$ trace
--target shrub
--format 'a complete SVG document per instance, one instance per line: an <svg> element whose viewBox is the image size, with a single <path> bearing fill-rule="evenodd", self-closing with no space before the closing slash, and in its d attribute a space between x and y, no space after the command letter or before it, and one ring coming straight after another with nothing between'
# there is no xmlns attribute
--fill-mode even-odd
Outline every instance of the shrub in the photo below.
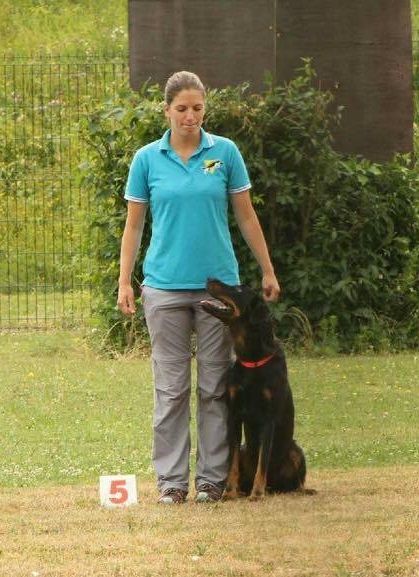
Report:
<svg viewBox="0 0 419 577"><path fill-rule="evenodd" d="M242 151L251 176L253 200L266 236L272 258L283 288L282 300L273 307L280 335L291 342L312 347L316 344L343 351L389 347L404 348L418 345L418 250L419 230L417 204L418 173L409 156L398 156L391 162L379 165L360 158L342 156L333 150L331 128L339 119L341 111L331 112L331 94L315 89L315 74L309 61L305 61L297 77L284 86L268 86L264 94L251 94L246 85L208 91L205 129L232 138ZM126 210L123 194L129 165L135 151L141 146L160 137L166 128L162 105L162 93L158 87L145 85L138 94L125 93L93 114L84 130L92 153L85 164L86 180L94 189L94 227L97 232L97 265L93 278L98 294L96 311L104 323L114 344L126 346L126 323L115 309L120 245ZM243 282L258 287L261 281L258 268L232 219L231 226ZM146 228L142 247L148 244L149 232ZM141 273L136 271L137 290Z"/></svg>

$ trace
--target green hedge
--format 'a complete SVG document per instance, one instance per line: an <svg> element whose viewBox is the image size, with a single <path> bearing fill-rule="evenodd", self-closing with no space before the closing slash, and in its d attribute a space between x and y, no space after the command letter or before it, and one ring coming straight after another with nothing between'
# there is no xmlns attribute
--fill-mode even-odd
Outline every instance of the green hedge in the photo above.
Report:
<svg viewBox="0 0 419 577"><path fill-rule="evenodd" d="M245 85L208 92L205 130L232 138L243 153L253 185L253 198L283 290L282 300L272 307L279 335L289 343L324 350L343 351L397 349L419 346L418 282L418 253L419 225L417 196L419 173L410 156L398 156L391 162L379 165L360 158L342 156L333 150L330 129L339 120L340 110L332 113L331 94L315 89L315 74L308 60L296 78L286 85L267 88L263 94L251 94ZM84 165L86 182L94 188L94 229L99 232L97 243L97 266L93 278L97 293L97 310L113 346L126 347L141 330L141 318L128 326L115 309L120 243L126 211L123 195L129 165L135 151L141 146L160 137L167 127L163 113L161 89L145 85L140 93L124 93L93 114L85 128L85 136L90 145L91 156ZM243 282L260 287L260 273L232 218L231 225ZM149 233L146 229L143 245L147 245ZM142 277L138 267L137 282Z"/></svg>

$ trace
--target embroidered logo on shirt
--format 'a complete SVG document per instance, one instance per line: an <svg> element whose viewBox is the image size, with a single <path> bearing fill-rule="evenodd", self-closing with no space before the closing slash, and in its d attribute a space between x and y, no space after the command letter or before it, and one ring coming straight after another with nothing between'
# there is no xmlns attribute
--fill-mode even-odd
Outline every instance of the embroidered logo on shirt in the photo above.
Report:
<svg viewBox="0 0 419 577"><path fill-rule="evenodd" d="M220 160L204 160L204 164L203 169L206 174L212 174L223 165L222 161Z"/></svg>

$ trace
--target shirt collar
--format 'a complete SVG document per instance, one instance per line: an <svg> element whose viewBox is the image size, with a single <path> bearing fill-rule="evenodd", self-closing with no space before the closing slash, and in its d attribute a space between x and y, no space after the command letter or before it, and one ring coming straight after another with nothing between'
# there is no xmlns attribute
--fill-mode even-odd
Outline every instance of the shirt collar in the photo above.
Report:
<svg viewBox="0 0 419 577"><path fill-rule="evenodd" d="M194 154L198 153L203 149L208 149L215 145L214 139L212 135L208 133L201 127L200 131L201 137L200 143L197 149ZM161 139L159 149L168 151L172 149L170 142L171 129L168 129L163 135Z"/></svg>

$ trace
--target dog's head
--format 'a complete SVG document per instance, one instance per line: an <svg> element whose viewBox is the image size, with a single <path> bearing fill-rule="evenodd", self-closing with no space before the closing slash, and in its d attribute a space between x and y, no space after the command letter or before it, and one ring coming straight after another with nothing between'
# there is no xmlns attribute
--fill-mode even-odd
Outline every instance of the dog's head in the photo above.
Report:
<svg viewBox="0 0 419 577"><path fill-rule="evenodd" d="M219 302L209 301L202 301L201 305L207 312L218 318L226 324L230 326L239 319L251 314L260 301L264 304L252 289L246 286L234 286L228 285L216 279L208 279L207 284L207 292Z"/></svg>
<svg viewBox="0 0 419 577"><path fill-rule="evenodd" d="M273 340L273 331L271 315L268 307L263 298L248 286L235 286L227 285L216 279L208 279L207 284L207 291L218 302L207 300L201 301L201 305L207 312L216 317L229 326L236 348L244 349L253 348L260 343Z"/></svg>

